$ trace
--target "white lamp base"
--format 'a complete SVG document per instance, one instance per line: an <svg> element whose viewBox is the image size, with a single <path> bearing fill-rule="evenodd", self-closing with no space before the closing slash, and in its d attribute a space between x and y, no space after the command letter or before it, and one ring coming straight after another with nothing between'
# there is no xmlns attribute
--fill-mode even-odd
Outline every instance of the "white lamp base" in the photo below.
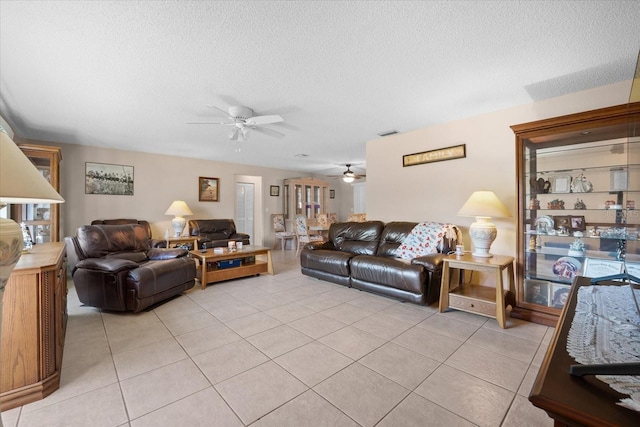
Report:
<svg viewBox="0 0 640 427"><path fill-rule="evenodd" d="M24 243L23 240L22 230L19 224L10 219L0 218L0 289L4 289L10 275L21 256Z"/></svg>
<svg viewBox="0 0 640 427"><path fill-rule="evenodd" d="M172 219L171 224L174 231L174 237L180 237L186 225L186 219L182 217L177 216Z"/></svg>
<svg viewBox="0 0 640 427"><path fill-rule="evenodd" d="M489 258L493 256L489 251L491 245L496 238L497 234L497 230L495 225L489 221L490 217L476 217L476 222L470 225L469 232L474 248L472 256L476 257Z"/></svg>

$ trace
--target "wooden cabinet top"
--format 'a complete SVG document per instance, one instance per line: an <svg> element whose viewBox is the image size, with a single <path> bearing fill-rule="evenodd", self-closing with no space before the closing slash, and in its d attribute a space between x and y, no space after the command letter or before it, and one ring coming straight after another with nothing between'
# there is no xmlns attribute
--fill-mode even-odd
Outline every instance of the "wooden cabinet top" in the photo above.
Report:
<svg viewBox="0 0 640 427"><path fill-rule="evenodd" d="M54 242L50 243L47 243L35 245L29 253L23 253L20 259L11 274L19 274L26 271L34 269L39 269L57 265L58 262L65 252L65 244L62 242Z"/></svg>

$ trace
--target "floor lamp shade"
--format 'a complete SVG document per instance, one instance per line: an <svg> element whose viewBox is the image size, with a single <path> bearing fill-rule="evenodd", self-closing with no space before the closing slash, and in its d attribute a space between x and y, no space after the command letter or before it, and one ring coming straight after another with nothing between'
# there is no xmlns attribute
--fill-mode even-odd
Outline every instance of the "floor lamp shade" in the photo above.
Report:
<svg viewBox="0 0 640 427"><path fill-rule="evenodd" d="M183 216L189 215L193 215L193 213L185 202L181 200L175 200L164 214L169 215L175 215L171 222L172 227L174 231L174 237L180 237L186 225L186 220Z"/></svg>
<svg viewBox="0 0 640 427"><path fill-rule="evenodd" d="M502 218L511 217L510 213L498 198L492 191L476 191L468 199L457 214L459 216L475 217L476 221L469 228L469 232L474 248L472 256L488 258L493 256L489 252L490 247L497 235L497 229L495 225L489 221L492 218Z"/></svg>

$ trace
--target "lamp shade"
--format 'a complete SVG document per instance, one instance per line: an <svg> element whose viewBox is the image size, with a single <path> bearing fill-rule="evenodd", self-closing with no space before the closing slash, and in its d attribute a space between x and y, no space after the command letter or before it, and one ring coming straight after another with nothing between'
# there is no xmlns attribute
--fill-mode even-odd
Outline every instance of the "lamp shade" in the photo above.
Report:
<svg viewBox="0 0 640 427"><path fill-rule="evenodd" d="M476 221L469 227L469 232L474 248L472 255L476 257L489 258L493 256L488 252L491 245L497 236L497 229L494 224L489 221L490 218L495 217L501 218L510 217L510 213L498 198L492 191L475 191L469 198L458 212L458 216L466 216L475 217Z"/></svg>
<svg viewBox="0 0 640 427"><path fill-rule="evenodd" d="M511 214L494 193L495 192L483 190L474 192L468 199L457 214L458 216L475 217L504 218L511 217Z"/></svg>
<svg viewBox="0 0 640 427"><path fill-rule="evenodd" d="M62 203L64 200L11 139L6 133L0 131L0 203L12 203L16 204L27 203Z"/></svg>
<svg viewBox="0 0 640 427"><path fill-rule="evenodd" d="M181 200L175 200L170 206L165 213L165 215L183 216L188 215L193 215L193 213L185 202Z"/></svg>

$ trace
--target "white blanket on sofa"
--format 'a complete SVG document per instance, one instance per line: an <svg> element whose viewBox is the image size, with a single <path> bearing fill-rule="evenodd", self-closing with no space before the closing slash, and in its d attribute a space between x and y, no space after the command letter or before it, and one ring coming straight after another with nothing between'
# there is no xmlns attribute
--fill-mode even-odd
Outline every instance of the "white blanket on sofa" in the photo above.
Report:
<svg viewBox="0 0 640 427"><path fill-rule="evenodd" d="M454 225L446 223L426 222L420 222L411 231L396 250L396 257L404 259L411 259L429 254L437 253L439 249L443 249L444 239L455 239L460 242L462 237L458 228Z"/></svg>

